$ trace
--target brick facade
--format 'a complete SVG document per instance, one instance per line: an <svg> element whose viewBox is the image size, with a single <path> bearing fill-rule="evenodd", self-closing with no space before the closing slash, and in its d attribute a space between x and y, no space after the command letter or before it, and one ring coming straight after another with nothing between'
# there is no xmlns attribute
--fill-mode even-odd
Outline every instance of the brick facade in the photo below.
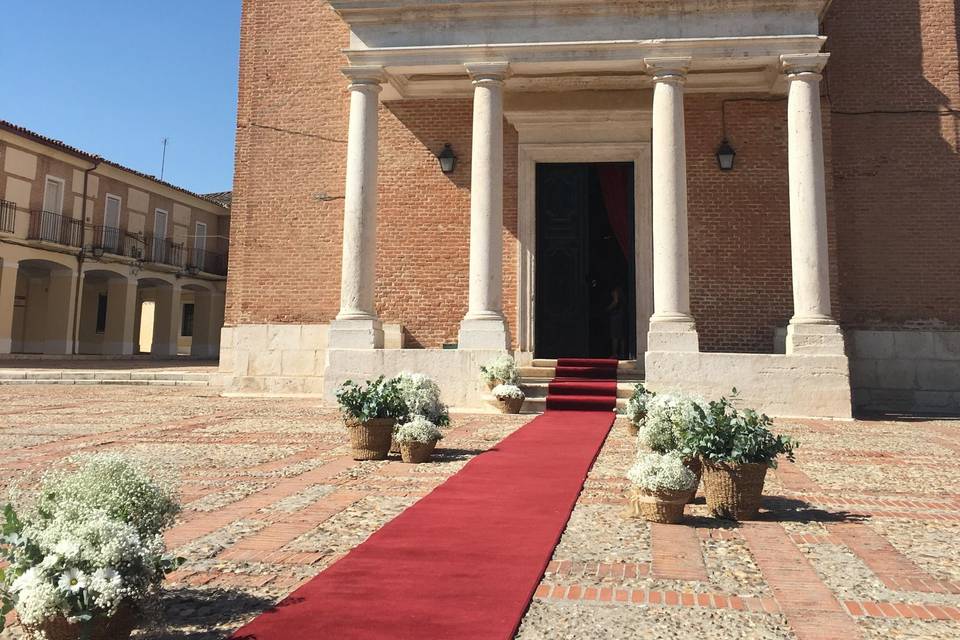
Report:
<svg viewBox="0 0 960 640"><path fill-rule="evenodd" d="M866 110L944 110L959 92L954 2L880 0L866 13L855 0L836 0L824 21L833 57L824 86L832 274L835 311L846 328L960 325L960 253L955 248L960 222L954 210L958 193L955 118L933 113L854 116L846 112ZM348 98L340 49L348 44L348 30L326 4L304 0L244 0L237 162L227 324L330 322L339 309L340 247ZM775 328L786 326L792 311L785 101L733 95L690 95L687 108L692 303L704 351L772 352ZM383 322L403 324L407 346L433 348L454 341L467 304L471 101L453 99L387 103L381 106L377 310ZM516 132L508 125L505 138L504 249L504 309L516 340L517 244ZM738 151L736 172L719 173L713 155L722 135L720 111L725 100L728 136ZM455 175L443 176L432 155L449 141L461 160Z"/></svg>

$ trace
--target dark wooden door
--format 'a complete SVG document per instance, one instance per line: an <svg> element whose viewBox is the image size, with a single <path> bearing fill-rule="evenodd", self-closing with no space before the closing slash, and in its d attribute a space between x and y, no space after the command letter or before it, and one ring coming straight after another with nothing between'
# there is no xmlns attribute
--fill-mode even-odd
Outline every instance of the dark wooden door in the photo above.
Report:
<svg viewBox="0 0 960 640"><path fill-rule="evenodd" d="M535 340L535 355L540 358L589 357L590 313L589 283L588 220L586 213L589 205L589 167L582 164L538 164L536 191L537 206Z"/></svg>

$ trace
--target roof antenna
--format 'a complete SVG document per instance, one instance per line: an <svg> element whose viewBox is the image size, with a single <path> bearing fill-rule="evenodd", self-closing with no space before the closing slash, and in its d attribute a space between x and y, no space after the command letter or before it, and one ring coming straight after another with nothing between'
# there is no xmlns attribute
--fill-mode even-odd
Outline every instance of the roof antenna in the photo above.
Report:
<svg viewBox="0 0 960 640"><path fill-rule="evenodd" d="M166 151L168 143L168 138L164 137L162 140L163 151L162 154L162 160L160 176L161 182L163 179L165 167L165 161Z"/></svg>

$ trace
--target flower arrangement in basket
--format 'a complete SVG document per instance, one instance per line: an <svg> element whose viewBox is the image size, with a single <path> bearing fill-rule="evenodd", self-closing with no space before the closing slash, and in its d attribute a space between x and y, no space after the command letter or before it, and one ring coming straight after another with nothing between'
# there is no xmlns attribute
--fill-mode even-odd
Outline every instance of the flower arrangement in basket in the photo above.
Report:
<svg viewBox="0 0 960 640"><path fill-rule="evenodd" d="M704 420L704 410L708 405L705 401L693 396L676 393L665 393L650 396L645 404L646 415L638 431L638 448L663 454L677 453L696 478L696 485L699 486L702 473L702 464L697 455L681 454L687 432L696 425L701 424ZM691 501L696 495L696 486L690 496Z"/></svg>
<svg viewBox="0 0 960 640"><path fill-rule="evenodd" d="M628 401L626 407L625 414L629 420L628 425L631 435L637 436L640 428L644 422L646 418L648 410L647 408L650 401L656 394L648 390L641 382L635 385L631 396Z"/></svg>
<svg viewBox="0 0 960 640"><path fill-rule="evenodd" d="M449 409L441 399L441 390L435 381L423 374L407 372L402 372L393 378L400 393L406 408L405 416L398 418L395 426L391 445L390 454L401 455L401 448L396 436L397 431L401 425L418 417L423 417L436 427L446 427L450 425Z"/></svg>
<svg viewBox="0 0 960 640"><path fill-rule="evenodd" d="M517 385L520 380L519 370L513 357L507 354L503 354L488 364L480 367L481 375L482 380L491 391L499 385Z"/></svg>
<svg viewBox="0 0 960 640"><path fill-rule="evenodd" d="M778 457L782 455L793 462L798 443L788 437L774 434L771 429L773 422L769 417L750 409L737 410L732 400L725 397L709 403L701 420L693 423L684 435L681 449L682 455L699 457L703 462L703 479L707 505L713 515L727 519L742 520L755 518L759 510L767 469L776 467ZM733 399L738 394L734 388Z"/></svg>
<svg viewBox="0 0 960 640"><path fill-rule="evenodd" d="M101 454L69 460L80 465L73 471L50 471L43 477L35 503L19 514L11 504L6 507L0 556L9 564L0 571L0 630L6 613L15 610L29 638L52 640L119 640L129 638L147 601L157 598L164 577L183 561L166 556L162 534L180 510L172 485L138 463L117 454Z"/></svg>
<svg viewBox="0 0 960 640"><path fill-rule="evenodd" d="M409 421L399 426L394 435L394 439L399 445L403 462L417 464L427 462L433 453L437 442L443 438L441 430L424 416L417 416Z"/></svg>
<svg viewBox="0 0 960 640"><path fill-rule="evenodd" d="M651 522L675 524L682 520L684 508L697 485L697 479L676 453L641 453L636 462L626 474L633 486L629 499L628 516L633 517L642 517Z"/></svg>
<svg viewBox="0 0 960 640"><path fill-rule="evenodd" d="M518 386L510 384L502 384L492 388L492 394L497 406L502 413L509 414L519 414L525 401L525 394Z"/></svg>
<svg viewBox="0 0 960 640"><path fill-rule="evenodd" d="M348 380L337 390L336 395L346 425L350 431L353 459L358 460L386 460L390 450L394 426L399 419L405 418L409 413L398 383L395 378L387 379L382 376L361 386Z"/></svg>

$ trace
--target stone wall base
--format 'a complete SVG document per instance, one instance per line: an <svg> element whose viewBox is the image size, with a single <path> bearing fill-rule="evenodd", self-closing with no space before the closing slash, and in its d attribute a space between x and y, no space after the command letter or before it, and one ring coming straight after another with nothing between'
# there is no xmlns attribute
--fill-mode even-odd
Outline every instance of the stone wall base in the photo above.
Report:
<svg viewBox="0 0 960 640"><path fill-rule="evenodd" d="M847 356L707 353L675 352L648 352L645 357L647 386L654 391L677 390L696 394L711 399L730 394L733 388L738 389L742 405L779 417L814 417L840 419L852 419L851 390Z"/></svg>
<svg viewBox="0 0 960 640"><path fill-rule="evenodd" d="M221 335L221 347L219 369L215 382L224 387L224 395L323 396L328 325L241 325L236 327L223 327Z"/></svg>
<svg viewBox="0 0 960 640"><path fill-rule="evenodd" d="M960 331L915 330L911 331L850 331L851 374L855 407L858 411L960 416Z"/></svg>
<svg viewBox="0 0 960 640"><path fill-rule="evenodd" d="M453 408L489 409L489 405L482 399L487 390L481 387L479 376L480 367L505 352L501 350L332 350L327 351L327 366L324 381L324 400L331 403L335 402L335 392L338 386L347 380L362 381L375 378L381 375L390 376L406 371L425 374L437 382L441 389L443 400Z"/></svg>

